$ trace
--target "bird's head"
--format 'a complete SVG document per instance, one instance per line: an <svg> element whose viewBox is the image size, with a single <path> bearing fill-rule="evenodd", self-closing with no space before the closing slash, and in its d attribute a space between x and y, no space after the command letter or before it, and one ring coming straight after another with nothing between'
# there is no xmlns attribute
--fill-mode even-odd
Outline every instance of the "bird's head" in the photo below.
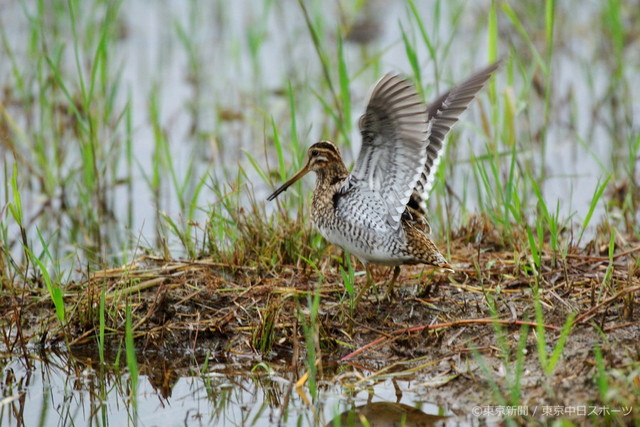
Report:
<svg viewBox="0 0 640 427"><path fill-rule="evenodd" d="M305 165L293 176L267 198L268 202L274 199L281 193L305 175L310 172L322 173L324 169L331 165L344 165L338 148L331 141L320 141L312 145L307 152L307 159Z"/></svg>

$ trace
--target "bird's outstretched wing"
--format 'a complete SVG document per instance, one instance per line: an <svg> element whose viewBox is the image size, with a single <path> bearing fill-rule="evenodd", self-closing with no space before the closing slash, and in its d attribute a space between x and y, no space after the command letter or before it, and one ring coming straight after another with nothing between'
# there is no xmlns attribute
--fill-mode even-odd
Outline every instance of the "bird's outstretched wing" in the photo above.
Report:
<svg viewBox="0 0 640 427"><path fill-rule="evenodd" d="M445 147L445 137L452 127L458 120L460 116L468 107L477 94L500 65L501 61L499 61L474 74L464 82L445 93L429 105L428 114L431 131L429 135L424 166L410 199L412 207L426 214L426 202L433 184L435 174Z"/></svg>
<svg viewBox="0 0 640 427"><path fill-rule="evenodd" d="M427 107L422 101L411 83L400 76L392 74L387 74L378 81L371 94L365 113L360 119L359 125L363 140L359 155L347 182L347 186L360 186L363 191L377 192L386 205L386 219L390 226L397 229L400 225L400 219L413 192L425 168L430 125L428 119Z"/></svg>

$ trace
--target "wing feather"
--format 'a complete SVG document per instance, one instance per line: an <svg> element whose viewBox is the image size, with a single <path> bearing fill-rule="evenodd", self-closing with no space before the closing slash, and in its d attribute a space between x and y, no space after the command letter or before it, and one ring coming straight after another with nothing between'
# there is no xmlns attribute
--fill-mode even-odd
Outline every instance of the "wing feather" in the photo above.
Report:
<svg viewBox="0 0 640 427"><path fill-rule="evenodd" d="M426 202L433 184L434 176L445 148L446 135L498 67L499 61L473 75L463 83L442 95L427 107L422 101L411 83L400 76L389 73L382 77L372 90L365 114L360 118L359 125L363 140L361 149L355 165L345 184L345 190L352 186L364 186L363 190L376 192L387 207L386 217L388 224L396 230L400 225L401 217L408 205L426 215Z"/></svg>
<svg viewBox="0 0 640 427"><path fill-rule="evenodd" d="M446 135L458 120L461 114L465 112L473 99L500 65L501 60L472 75L464 82L442 95L429 105L428 110L429 121L431 126L431 131L429 136L424 167L414 189L411 199L413 207L426 214L426 204L442 154L445 149Z"/></svg>
<svg viewBox="0 0 640 427"><path fill-rule="evenodd" d="M369 190L377 192L385 203L387 208L386 218L390 226L396 229L400 226L400 219L424 169L427 158L427 143L429 136L429 128L427 107L421 100L412 84L398 75L386 74L376 85L371 93L367 108L359 123L363 141L361 149L354 168L349 177L347 185L363 185Z"/></svg>

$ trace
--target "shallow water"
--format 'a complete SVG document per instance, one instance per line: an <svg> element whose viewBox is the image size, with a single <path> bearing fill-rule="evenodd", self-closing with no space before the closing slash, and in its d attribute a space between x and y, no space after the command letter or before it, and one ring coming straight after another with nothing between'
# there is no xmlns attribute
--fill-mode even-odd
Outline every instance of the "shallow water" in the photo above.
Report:
<svg viewBox="0 0 640 427"><path fill-rule="evenodd" d="M353 386L357 379L355 375L341 374L343 384L319 380L319 393L314 405L307 386L297 389L294 383L298 378L287 372L284 362L272 363L284 373L267 372L256 362L210 362L207 368L196 364L178 366L163 358L141 360L135 408L131 396L127 371L110 368L100 369L86 357L47 352L45 356L29 355L29 369L25 368L24 360L4 360L0 380L2 393L0 405L0 424L4 426L67 425L108 425L119 426L136 424L146 426L201 425L244 425L255 426L278 425L286 426L330 424L334 417L342 417L343 425L348 425L354 413L364 413L367 418L379 422L398 422L404 418L416 425L430 425L434 421L464 422L464 418L455 418L451 412L428 401L424 393L418 394L412 390L414 383L407 381L382 381L374 384Z"/></svg>
<svg viewBox="0 0 640 427"><path fill-rule="evenodd" d="M258 201L264 200L280 179L264 182L249 163L246 153L251 153L265 171L277 165L271 137L271 120L280 130L284 145L291 143L289 106L285 92L289 81L295 92L298 135L303 148L315 141L336 136L335 125L313 92L329 100L318 60L299 6L293 2L161 2L123 1L118 17L119 39L111 48L111 73L122 75L115 91L116 107L121 108L131 99L134 167L129 171L121 159L115 175L130 184L113 186L110 197L115 235L124 227L137 239L152 246L161 211L178 221L185 216L176 185L186 189L182 204L197 206L194 221L205 222L207 205L220 199L211 188L219 184L228 192L233 190L240 167L248 176L247 185L239 194L254 192ZM640 110L638 85L621 85L610 94L611 68L600 33L588 30L600 22L601 4L593 2L575 7L569 2L558 3L554 53L550 125L543 130L543 99L535 92L521 92L523 75L506 76L504 69L496 77L500 97L514 97L520 167L532 163L534 172L546 167L542 188L551 211L558 207L561 218L577 213L577 223L586 215L596 185L609 173L627 166L624 147L637 131L632 112ZM318 23L325 48L334 49L336 24L347 15L361 31L351 38L370 41L366 46L348 41L344 46L346 62L351 75L352 116L351 147L341 140L347 161L354 159L361 141L355 123L364 109L367 92L381 74L390 70L408 74L411 70L401 38L402 27L415 42L430 97L485 65L487 2L440 2L440 18L435 18L434 4L421 5L420 12L436 46L451 42L446 53L439 47L441 81L434 80L434 67L403 2L374 1L353 17L347 6L311 4L309 10ZM453 224L478 208L478 191L490 200L494 197L475 186L471 158L487 154L486 140L479 131L482 107L488 101L484 92L455 129L455 142L449 147L446 184L451 194L447 216ZM29 54L30 22L19 2L1 0L2 23L19 66L28 67L36 59ZM45 205L37 184L21 189L28 221L35 220L46 236L61 228L46 221L46 210L62 208L55 200ZM166 138L174 176L162 165L157 190L150 183L159 136L151 121L151 100L157 99L160 130ZM70 87L78 85L72 48L63 36L70 31L67 16L62 12L53 28L60 33L45 40L62 45ZM533 62L529 47L515 35L507 20L500 16L502 55L508 55L509 45ZM10 104L11 118L29 134L28 112ZM0 80L7 89L16 83L9 62L0 62ZM632 64L638 59L631 49L625 53L630 63L622 75L629 81L636 71ZM531 35L537 35L542 15L525 16ZM90 7L75 12L89 22L102 16ZM63 168L79 168L77 150L72 149ZM190 198L200 178L210 176L198 198ZM536 134L546 129L546 149L542 149ZM9 167L15 160L9 151L1 152ZM379 66L362 66L380 54ZM124 242L115 240L113 250L121 250ZM545 51L539 40L532 40L539 52ZM314 179L308 178L303 185L309 190ZM0 194L6 201L5 186L1 185ZM28 4L25 9L32 14L35 8ZM453 26L454 16L459 16L459 25ZM88 62L89 48L81 58ZM436 232L443 225L433 221ZM10 235L17 235L17 228L11 227ZM603 212L598 205L596 218Z"/></svg>

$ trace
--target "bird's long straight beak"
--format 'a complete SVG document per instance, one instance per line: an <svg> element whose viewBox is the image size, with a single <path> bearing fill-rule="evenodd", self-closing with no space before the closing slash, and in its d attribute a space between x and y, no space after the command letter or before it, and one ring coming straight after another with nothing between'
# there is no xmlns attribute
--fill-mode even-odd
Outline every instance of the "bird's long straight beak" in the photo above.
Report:
<svg viewBox="0 0 640 427"><path fill-rule="evenodd" d="M276 190L267 198L267 201L271 201L275 199L278 195L288 189L289 185L290 186L305 175L310 171L309 166L309 162L305 166L292 177Z"/></svg>

